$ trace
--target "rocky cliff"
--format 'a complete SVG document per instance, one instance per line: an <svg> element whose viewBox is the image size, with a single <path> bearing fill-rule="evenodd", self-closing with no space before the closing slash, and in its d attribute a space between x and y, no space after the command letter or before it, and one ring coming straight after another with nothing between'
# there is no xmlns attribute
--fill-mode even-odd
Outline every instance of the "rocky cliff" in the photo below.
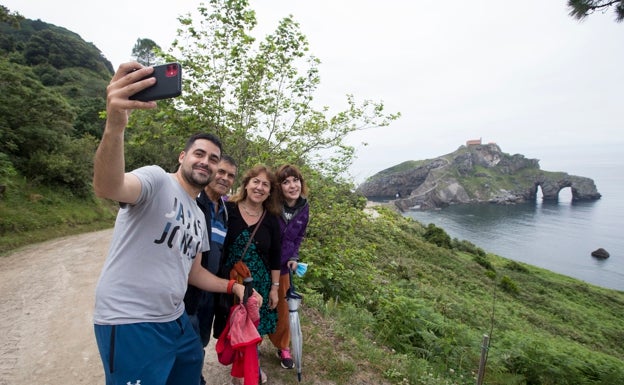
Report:
<svg viewBox="0 0 624 385"><path fill-rule="evenodd" d="M394 203L400 210L437 208L451 204L480 203L486 202L502 204L518 203L536 199L537 191L541 187L544 200L557 201L560 190L567 187L571 188L573 201L594 200L601 198L592 179L584 177L570 175L564 172L550 172L540 170L538 159L528 159L519 154L511 155L502 152L499 146L495 144L462 146L454 152L431 160L413 161L403 163L374 175L358 187L358 192L370 199L394 199Z"/></svg>

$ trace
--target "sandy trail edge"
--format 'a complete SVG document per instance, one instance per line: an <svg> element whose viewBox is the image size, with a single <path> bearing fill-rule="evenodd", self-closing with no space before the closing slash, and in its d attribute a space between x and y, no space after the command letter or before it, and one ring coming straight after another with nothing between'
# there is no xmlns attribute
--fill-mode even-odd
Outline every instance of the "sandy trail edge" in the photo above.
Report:
<svg viewBox="0 0 624 385"><path fill-rule="evenodd" d="M104 384L104 376L93 333L92 316L95 286L112 236L112 229L60 238L26 247L0 258L0 385L30 385ZM209 384L229 384L229 369L216 362L213 343L207 349L204 372Z"/></svg>

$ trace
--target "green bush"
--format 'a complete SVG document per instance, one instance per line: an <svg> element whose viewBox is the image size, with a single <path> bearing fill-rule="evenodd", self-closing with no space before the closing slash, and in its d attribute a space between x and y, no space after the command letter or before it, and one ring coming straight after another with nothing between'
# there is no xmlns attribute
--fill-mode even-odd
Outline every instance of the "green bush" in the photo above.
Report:
<svg viewBox="0 0 624 385"><path fill-rule="evenodd" d="M465 240L460 240L455 237L452 241L452 248L456 250L469 253L478 256L486 257L486 252L469 241Z"/></svg>
<svg viewBox="0 0 624 385"><path fill-rule="evenodd" d="M505 267L510 270L522 273L528 273L529 271L525 266L515 261L510 261L505 264Z"/></svg>
<svg viewBox="0 0 624 385"><path fill-rule="evenodd" d="M10 161L10 157L6 154L0 152L0 184L6 184L9 180L17 175L17 172L13 166L12 162Z"/></svg>
<svg viewBox="0 0 624 385"><path fill-rule="evenodd" d="M93 169L93 156L96 146L96 140L92 137L86 137L79 139L68 139L63 142L63 151L50 154L40 151L35 152L27 163L27 167L30 175L37 175L31 180L43 185L52 185L68 189L74 194L81 197L89 197L93 194L91 184Z"/></svg>
<svg viewBox="0 0 624 385"><path fill-rule="evenodd" d="M473 256L473 260L486 269L491 271L495 271L495 269L491 262L489 261L485 255L478 255L478 254Z"/></svg>
<svg viewBox="0 0 624 385"><path fill-rule="evenodd" d="M434 224L430 223L426 228L425 232L423 237L426 241L446 249L452 249L451 243L451 239L449 235L441 228L435 226Z"/></svg>
<svg viewBox="0 0 624 385"><path fill-rule="evenodd" d="M508 293L512 294L516 294L520 292L516 284L509 276L506 275L501 278L499 285L501 289Z"/></svg>

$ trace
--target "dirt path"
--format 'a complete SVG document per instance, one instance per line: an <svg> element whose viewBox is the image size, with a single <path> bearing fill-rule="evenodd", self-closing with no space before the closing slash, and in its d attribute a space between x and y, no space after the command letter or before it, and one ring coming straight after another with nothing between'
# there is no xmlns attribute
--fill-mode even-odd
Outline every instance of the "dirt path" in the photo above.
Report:
<svg viewBox="0 0 624 385"><path fill-rule="evenodd" d="M112 229L61 238L27 247L4 257L0 257L0 385L39 385L104 384L103 372L93 333L92 315L95 287L112 235ZM204 374L210 384L229 384L229 368L221 365L215 360L214 347L210 345L207 350Z"/></svg>

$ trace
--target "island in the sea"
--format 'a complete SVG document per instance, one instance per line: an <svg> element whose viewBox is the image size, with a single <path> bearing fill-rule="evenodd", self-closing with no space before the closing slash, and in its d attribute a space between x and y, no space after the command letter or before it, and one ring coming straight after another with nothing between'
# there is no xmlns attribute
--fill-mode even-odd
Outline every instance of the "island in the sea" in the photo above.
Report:
<svg viewBox="0 0 624 385"><path fill-rule="evenodd" d="M538 159L529 159L520 154L511 155L503 152L496 143L483 144L480 140L470 140L453 152L434 159L414 161L408 161L382 171L370 177L357 188L358 192L371 200L392 200L399 210L428 209L443 207L453 204L480 203L512 204L536 200L540 188L545 201L557 201L560 190L570 187L573 201L586 201L600 199L601 195L592 179L586 177L570 175L564 172L541 171Z"/></svg>

